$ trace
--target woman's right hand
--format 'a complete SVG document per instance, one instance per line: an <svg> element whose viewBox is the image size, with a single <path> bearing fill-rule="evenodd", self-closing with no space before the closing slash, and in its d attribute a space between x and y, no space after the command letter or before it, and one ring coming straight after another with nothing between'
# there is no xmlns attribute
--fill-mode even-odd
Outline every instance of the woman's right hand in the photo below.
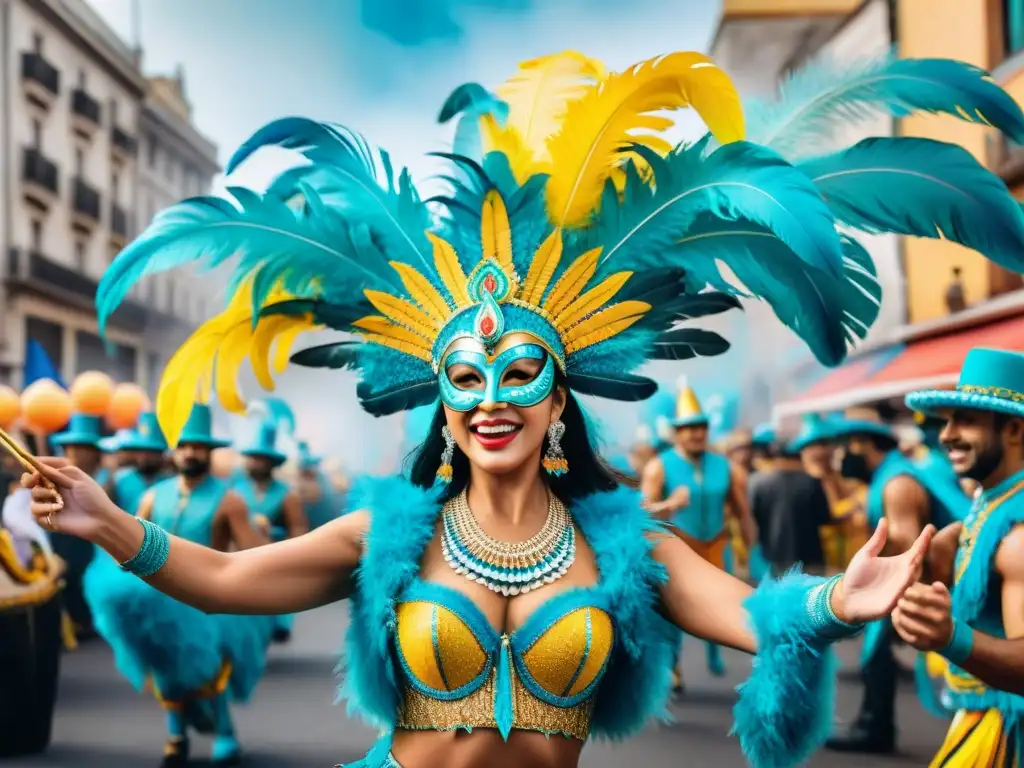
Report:
<svg viewBox="0 0 1024 768"><path fill-rule="evenodd" d="M38 472L22 474L21 484L32 491L31 512L43 529L71 535L94 542L105 525L117 515L124 514L113 503L99 484L89 475L63 458L45 457L37 459L43 470L43 474L56 488L47 487ZM58 492L63 504L57 497Z"/></svg>

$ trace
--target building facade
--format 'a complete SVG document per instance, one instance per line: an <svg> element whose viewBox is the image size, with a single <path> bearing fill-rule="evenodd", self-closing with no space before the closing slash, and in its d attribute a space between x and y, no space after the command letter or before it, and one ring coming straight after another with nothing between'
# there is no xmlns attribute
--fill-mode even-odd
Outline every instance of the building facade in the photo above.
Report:
<svg viewBox="0 0 1024 768"><path fill-rule="evenodd" d="M21 386L29 340L41 346L66 381L86 369L104 369L119 380L151 385L154 360L166 360L168 332L179 338L199 317L160 297L160 290L141 284L110 320L107 345L98 337L94 301L97 284L109 262L154 211L141 209L140 134L158 120L160 80L149 82L141 74L139 53L126 46L84 0L0 0L0 245L0 378ZM195 142L201 162L182 152L208 183L213 147L201 136Z"/></svg>

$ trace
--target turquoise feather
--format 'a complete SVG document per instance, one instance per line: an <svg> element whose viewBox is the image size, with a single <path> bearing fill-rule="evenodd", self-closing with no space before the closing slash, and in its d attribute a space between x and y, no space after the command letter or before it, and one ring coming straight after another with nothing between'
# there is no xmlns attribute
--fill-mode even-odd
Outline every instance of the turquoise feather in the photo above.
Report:
<svg viewBox="0 0 1024 768"><path fill-rule="evenodd" d="M258 262L275 257L285 259L296 272L321 275L334 287L337 298L357 299L363 287L387 286L391 278L380 267L338 247L348 240L343 224L334 217L312 218L300 215L279 198L259 195L243 188L231 187L228 191L236 199L237 207L227 200L215 197L190 198L163 211L143 233L117 256L105 273L97 289L96 304L101 332L105 331L106 321L134 285L144 276L196 262L212 268L237 254L241 254L235 272L235 286Z"/></svg>
<svg viewBox="0 0 1024 768"><path fill-rule="evenodd" d="M493 708L496 726L503 740L507 741L513 727L513 712L510 649L508 643L508 638L503 636L495 685L494 702Z"/></svg>
<svg viewBox="0 0 1024 768"><path fill-rule="evenodd" d="M664 158L642 146L631 147L650 164L655 182L653 187L635 172L628 176L620 203L608 198L602 211L597 240L603 246L599 275L622 269L675 266L690 270L691 264L671 247L682 237L693 235L692 228L702 215L725 221L747 220L765 228L788 247L797 259L829 276L840 277L842 269L841 249L831 212L808 179L771 151L745 142L729 143L704 157L705 140L693 146L682 145Z"/></svg>
<svg viewBox="0 0 1024 768"><path fill-rule="evenodd" d="M1024 271L1024 219L1020 205L1011 195L1002 180L979 164L968 151L958 146L926 139L900 138L866 139L843 151L802 163L798 166L817 186L840 222L871 233L887 232L950 240L976 250L1003 267L1018 272Z"/></svg>
<svg viewBox="0 0 1024 768"><path fill-rule="evenodd" d="M476 83L467 83L457 87L444 102L438 117L438 123L444 124L457 117L458 121L453 142L453 153L474 159L480 160L483 156L483 144L480 126L480 119L485 116L493 117L502 127L507 120L509 112L508 104L489 92L482 86Z"/></svg>
<svg viewBox="0 0 1024 768"><path fill-rule="evenodd" d="M659 335L652 346L650 355L651 359L679 361L700 357L716 356L725 353L729 348L729 342L717 333L697 328L682 328L665 332Z"/></svg>
<svg viewBox="0 0 1024 768"><path fill-rule="evenodd" d="M780 98L773 100L752 99L744 105L748 140L774 149L790 159L809 156L834 146L834 136L852 124L881 113L902 117L918 112L949 115L981 124L990 124L1020 143L1024 143L1024 116L1018 104L981 69L970 64L946 59L900 59L889 55L853 66L846 62L816 62L794 74L780 89Z"/></svg>

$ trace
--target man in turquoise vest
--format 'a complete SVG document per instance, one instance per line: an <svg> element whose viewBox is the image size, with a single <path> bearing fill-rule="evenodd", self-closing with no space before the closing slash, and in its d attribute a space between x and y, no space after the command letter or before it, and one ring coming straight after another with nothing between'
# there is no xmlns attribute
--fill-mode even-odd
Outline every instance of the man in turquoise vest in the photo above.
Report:
<svg viewBox="0 0 1024 768"><path fill-rule="evenodd" d="M299 441L298 446L298 492L306 514L310 530L314 530L337 517L342 507L342 500L337 498L326 476L320 469L321 457L313 455L306 441Z"/></svg>
<svg viewBox="0 0 1024 768"><path fill-rule="evenodd" d="M83 594L82 579L86 569L93 558L94 548L92 544L84 540L54 532L50 534L54 552L67 563L64 594L65 607L73 623L75 634L81 641L95 636L91 614ZM102 438L102 423L100 417L83 414L73 414L65 432L56 435L51 438L51 443L61 449L70 462L92 476L101 484L107 483L109 474L102 466L102 453L99 445Z"/></svg>
<svg viewBox="0 0 1024 768"><path fill-rule="evenodd" d="M230 697L245 699L262 673L266 645L272 627L265 617L207 617L191 608L154 596L148 620L127 623L113 613L120 608L115 601L123 592L116 564L90 572L89 595L94 611L105 618L100 630L115 649L128 648L131 655L148 662L158 699L167 713L168 738L162 768L178 768L188 763L188 728L213 735L213 764L218 766L237 765L241 754L229 709ZM245 502L227 481L211 476L211 452L231 444L212 435L212 417L209 407L197 403L184 427L173 455L178 474L158 482L142 496L137 513L177 536L217 550L246 549L267 543L267 539L252 526ZM182 654L177 637L214 637L217 667L210 668L210 658ZM203 678L204 684L197 690L188 682Z"/></svg>
<svg viewBox="0 0 1024 768"><path fill-rule="evenodd" d="M143 496L155 484L169 476L166 467L165 457L168 447L154 412L141 414L136 428L121 436L118 445L118 449L130 455L132 460L130 465L123 466L113 473L107 488L108 494L118 506L132 514L136 513Z"/></svg>
<svg viewBox="0 0 1024 768"><path fill-rule="evenodd" d="M241 451L245 461L245 473L236 479L235 490L244 499L254 524L275 542L303 535L308 531L308 523L299 494L282 481L274 477L274 471L286 462L287 456L276 448L277 429L274 423L267 421L260 425L253 443ZM275 642L285 642L289 641L294 621L294 615L277 616L274 637Z"/></svg>
<svg viewBox="0 0 1024 768"><path fill-rule="evenodd" d="M956 713L945 742L931 765L1024 765L1024 655L1022 651L1024 632L1024 354L978 348L967 354L956 390L922 391L907 395L907 405L919 412L946 420L940 438L959 477L976 481L982 487L960 531L951 592L944 582L911 585L892 618L899 635L922 651L937 651L947 658L945 705Z"/></svg>
<svg viewBox="0 0 1024 768"><path fill-rule="evenodd" d="M673 531L703 558L722 570L726 569L726 548L729 542L725 516L730 512L740 520L745 544L749 549L757 539L743 490L742 479L736 476L726 457L708 450L708 418L691 388L681 381L674 421L675 443L646 464L641 481L641 490L650 515L669 523ZM721 676L726 673L718 645L708 643L707 648L707 665L712 675ZM682 680L677 668L676 693L682 692Z"/></svg>
<svg viewBox="0 0 1024 768"><path fill-rule="evenodd" d="M896 555L908 549L928 523L940 528L966 516L970 502L955 480L942 473L928 472L901 454L894 431L882 423L866 419L838 419L832 422L833 435L847 445L842 467L842 475L868 483L867 512L869 530L873 530L884 516L888 522L887 555ZM861 662L864 695L859 713L847 731L830 739L826 745L835 751L886 754L894 751L896 738L895 701L899 670L892 648L893 630L889 619L870 624L865 634Z"/></svg>

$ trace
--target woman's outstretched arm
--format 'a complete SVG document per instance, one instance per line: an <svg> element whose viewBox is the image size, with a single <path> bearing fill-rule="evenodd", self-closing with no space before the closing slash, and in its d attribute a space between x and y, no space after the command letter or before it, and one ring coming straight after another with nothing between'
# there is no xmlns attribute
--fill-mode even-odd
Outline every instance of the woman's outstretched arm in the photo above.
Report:
<svg viewBox="0 0 1024 768"><path fill-rule="evenodd" d="M278 614L298 612L349 596L353 575L361 557L363 537L369 526L369 513L356 512L333 521L311 533L279 543L230 553L220 552L171 535L168 558L162 568L146 579L152 586L185 603L210 613ZM63 509L56 509L53 490L43 487L38 474L23 476L22 483L33 491L32 512L44 527L92 541L123 563L138 554L145 530L139 521L115 506L89 475L59 459L40 459L47 478L56 485L63 500Z"/></svg>

